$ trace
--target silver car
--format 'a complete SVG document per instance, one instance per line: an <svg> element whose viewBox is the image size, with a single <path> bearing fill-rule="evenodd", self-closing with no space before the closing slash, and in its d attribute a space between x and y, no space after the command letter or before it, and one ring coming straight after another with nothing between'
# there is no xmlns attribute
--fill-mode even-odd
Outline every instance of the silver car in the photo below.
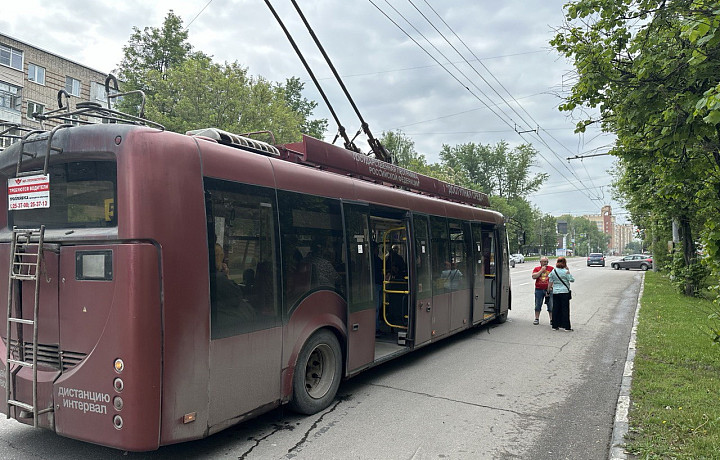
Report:
<svg viewBox="0 0 720 460"><path fill-rule="evenodd" d="M639 269L644 271L652 268L653 264L652 256L641 254L632 254L634 255L623 256L619 261L611 262L611 267L618 271L621 268L628 270L631 268L635 269Z"/></svg>

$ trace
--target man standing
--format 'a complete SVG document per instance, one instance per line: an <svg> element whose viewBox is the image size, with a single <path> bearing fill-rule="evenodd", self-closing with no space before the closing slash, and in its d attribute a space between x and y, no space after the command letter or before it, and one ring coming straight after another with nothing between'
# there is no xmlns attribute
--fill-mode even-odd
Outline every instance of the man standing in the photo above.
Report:
<svg viewBox="0 0 720 460"><path fill-rule="evenodd" d="M548 291L548 277L553 268L554 267L548 265L549 261L547 257L543 256L540 259L540 265L534 268L531 276L535 281L535 319L533 323L534 325L538 325L543 302L544 301L546 305L550 320L552 323L552 295Z"/></svg>

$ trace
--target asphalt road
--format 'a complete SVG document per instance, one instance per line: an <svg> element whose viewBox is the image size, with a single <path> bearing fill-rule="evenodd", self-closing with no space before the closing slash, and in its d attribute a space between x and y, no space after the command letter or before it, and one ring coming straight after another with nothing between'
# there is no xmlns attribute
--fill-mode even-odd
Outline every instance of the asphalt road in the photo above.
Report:
<svg viewBox="0 0 720 460"><path fill-rule="evenodd" d="M575 332L553 331L549 326L546 312L542 313L540 326L533 325L533 282L529 276L535 261L517 265L512 271L513 308L505 324L468 331L361 374L341 385L338 399L327 410L314 416L299 416L282 408L200 441L165 447L151 453L126 453L59 437L48 431L39 430L0 418L0 459L154 458L339 459L608 459L613 421L642 274L637 271L616 271L608 267L587 267L580 257L569 264L575 279L570 315Z"/></svg>

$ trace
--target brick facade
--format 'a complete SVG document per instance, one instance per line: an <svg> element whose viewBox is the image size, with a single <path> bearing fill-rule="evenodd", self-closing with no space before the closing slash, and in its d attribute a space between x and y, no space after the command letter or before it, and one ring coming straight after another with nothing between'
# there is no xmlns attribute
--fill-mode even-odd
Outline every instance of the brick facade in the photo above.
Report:
<svg viewBox="0 0 720 460"><path fill-rule="evenodd" d="M77 63L0 33L0 44L3 50L11 49L13 53L22 52L22 70L17 69L10 65L0 62L0 91L7 85L12 85L12 91L20 90L21 104L18 111L16 107L0 106L0 122L19 124L27 128L40 129L42 125L37 121L28 117L28 103L43 105L43 112L51 111L58 108L58 92L66 87L66 78L70 77L80 82L80 93L78 97L70 97L70 107L74 108L76 103L84 101L91 101L104 103L104 82L107 74ZM32 81L28 78L29 66L37 66L44 69L44 83ZM57 123L47 122L44 129L52 128ZM62 104L67 104L64 98Z"/></svg>

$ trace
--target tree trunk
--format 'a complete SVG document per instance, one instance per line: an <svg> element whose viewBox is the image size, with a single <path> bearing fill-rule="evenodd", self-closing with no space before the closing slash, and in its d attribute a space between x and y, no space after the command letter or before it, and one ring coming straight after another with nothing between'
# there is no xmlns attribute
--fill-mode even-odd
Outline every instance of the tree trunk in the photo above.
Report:
<svg viewBox="0 0 720 460"><path fill-rule="evenodd" d="M692 233L689 220L684 217L680 219L680 229L684 260L686 267L690 268L693 264L697 263L696 256L696 250L695 243L692 237ZM697 289L693 277L686 277L685 288L685 296L694 296Z"/></svg>

